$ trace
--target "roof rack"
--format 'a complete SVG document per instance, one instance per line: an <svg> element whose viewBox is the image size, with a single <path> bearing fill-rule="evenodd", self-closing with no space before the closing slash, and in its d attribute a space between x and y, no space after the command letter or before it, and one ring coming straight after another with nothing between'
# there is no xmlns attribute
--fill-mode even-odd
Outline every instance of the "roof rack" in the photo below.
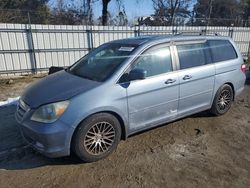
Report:
<svg viewBox="0 0 250 188"><path fill-rule="evenodd" d="M175 36L178 35L176 36L181 35L190 35L188 36L192 35L197 36L195 35L204 36L221 36L221 34L214 32L216 33L208 33L204 31L200 31L202 32L181 32L174 34Z"/></svg>

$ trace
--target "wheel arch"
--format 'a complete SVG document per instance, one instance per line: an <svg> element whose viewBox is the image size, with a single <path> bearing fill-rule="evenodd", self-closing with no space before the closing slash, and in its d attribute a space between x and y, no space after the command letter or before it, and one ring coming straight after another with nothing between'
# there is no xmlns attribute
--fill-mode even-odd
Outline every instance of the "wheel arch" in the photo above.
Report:
<svg viewBox="0 0 250 188"><path fill-rule="evenodd" d="M125 121L122 117L121 115L116 112L109 110L101 110L103 111L98 111L90 114L83 118L81 120L77 125L74 130L73 135L72 133L70 144L71 142L70 146L72 143L72 141L81 123L85 120L91 116L96 115L94 114L107 113L112 115L119 121L121 128L121 138L122 140L126 140L127 138L127 130L126 126Z"/></svg>
<svg viewBox="0 0 250 188"><path fill-rule="evenodd" d="M100 113L107 113L111 114L116 117L120 124L122 133L121 135L121 139L124 140L126 140L127 136L127 131L123 118L117 113L113 111L103 111L101 112L97 112Z"/></svg>
<svg viewBox="0 0 250 188"><path fill-rule="evenodd" d="M233 92L233 101L235 98L235 90L234 86L232 82L227 82L222 85L226 85L226 84L230 86L232 88Z"/></svg>

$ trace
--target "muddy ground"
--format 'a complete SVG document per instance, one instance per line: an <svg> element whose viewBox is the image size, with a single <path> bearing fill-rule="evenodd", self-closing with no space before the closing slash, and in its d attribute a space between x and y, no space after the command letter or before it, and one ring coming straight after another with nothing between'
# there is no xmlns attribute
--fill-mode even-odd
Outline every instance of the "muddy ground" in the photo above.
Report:
<svg viewBox="0 0 250 188"><path fill-rule="evenodd" d="M45 76L47 75L45 74L39 74L35 75L32 75L20 76L9 78L0 77L0 101L3 101L8 99L9 98L13 98L19 96L22 92L25 87L27 87L28 84Z"/></svg>
<svg viewBox="0 0 250 188"><path fill-rule="evenodd" d="M5 107L0 108L0 187L96 187L238 187L250 187L250 84L249 82L244 91L236 100L230 111L226 115L219 117L213 117L209 113L205 112L177 121L131 137L126 141L122 141L115 152L109 157L101 161L89 164L82 164L74 157L68 157L56 159L50 159L42 156L34 151L23 141L14 118L15 106ZM16 79L12 84L1 83L1 99L9 98L12 93L14 98L27 84L38 78L26 78L24 82Z"/></svg>

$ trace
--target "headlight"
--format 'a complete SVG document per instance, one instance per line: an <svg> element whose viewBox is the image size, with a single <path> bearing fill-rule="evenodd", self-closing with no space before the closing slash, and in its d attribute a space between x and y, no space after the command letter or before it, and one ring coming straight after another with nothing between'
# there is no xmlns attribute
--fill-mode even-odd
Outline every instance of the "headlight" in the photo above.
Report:
<svg viewBox="0 0 250 188"><path fill-rule="evenodd" d="M47 123L51 123L56 121L65 111L67 108L69 104L69 101L61 101L63 102L58 102L49 104L42 106L36 110L33 114L31 118L31 120L39 122Z"/></svg>

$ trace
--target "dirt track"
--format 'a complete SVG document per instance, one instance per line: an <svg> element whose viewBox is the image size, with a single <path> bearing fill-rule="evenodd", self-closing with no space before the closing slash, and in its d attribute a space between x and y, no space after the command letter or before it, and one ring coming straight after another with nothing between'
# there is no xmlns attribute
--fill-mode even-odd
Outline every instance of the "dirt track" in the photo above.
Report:
<svg viewBox="0 0 250 188"><path fill-rule="evenodd" d="M115 153L106 159L92 164L81 164L77 159L68 157L57 159L48 159L35 152L24 143L19 132L18 126L14 119L15 106L0 108L0 187L115 187L228 187L250 187L250 85L246 85L244 92L237 99L232 108L226 115L219 117L213 117L205 112L160 127L131 137L126 142L122 141Z"/></svg>

